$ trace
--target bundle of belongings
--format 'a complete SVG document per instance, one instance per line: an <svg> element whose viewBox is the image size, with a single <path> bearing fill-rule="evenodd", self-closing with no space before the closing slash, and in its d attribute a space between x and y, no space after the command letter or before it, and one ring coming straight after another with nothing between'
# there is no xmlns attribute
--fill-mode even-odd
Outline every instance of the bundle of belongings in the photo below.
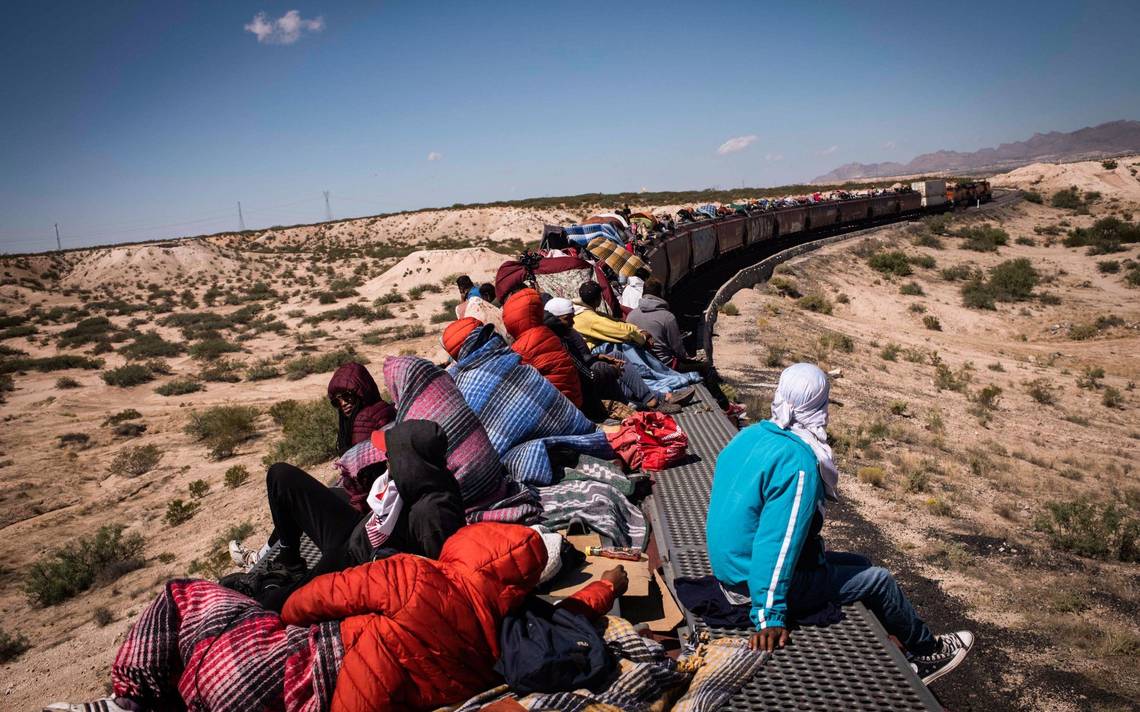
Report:
<svg viewBox="0 0 1140 712"><path fill-rule="evenodd" d="M519 646L511 637L504 641L502 669L510 673L523 668L522 682L516 689L509 682L517 676L506 674L507 683L486 691L449 710L456 712L476 712L480 710L555 710L569 712L592 710L622 710L626 712L648 712L665 709L686 712L715 712L758 672L767 654L750 650L746 638L725 638L687 646L677 660L672 659L661 645L652 639L641 636L628 620L609 615L595 625L600 634L604 656L600 661L594 646L590 645L591 657L581 659L579 668L585 675L568 675L558 666L533 665L546 659L539 653L545 649L556 649L556 644ZM569 640L593 640L580 624L564 629ZM518 662L519 651L529 652L528 660ZM567 689L568 684L581 683Z"/></svg>

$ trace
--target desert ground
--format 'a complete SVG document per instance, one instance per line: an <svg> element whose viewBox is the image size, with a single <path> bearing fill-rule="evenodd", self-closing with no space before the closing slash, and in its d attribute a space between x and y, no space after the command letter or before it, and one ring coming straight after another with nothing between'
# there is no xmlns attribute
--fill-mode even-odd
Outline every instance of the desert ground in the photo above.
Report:
<svg viewBox="0 0 1140 712"><path fill-rule="evenodd" d="M1008 699L1008 706L1031 709L1133 709L1140 698L1140 581L1136 546L1140 516L1140 484L1135 467L1140 448L1139 397L1134 389L1140 374L1140 306L1137 289L1112 268L1140 258L1137 244L1102 255L1062 244L1066 232L1109 214L1135 213L1138 194L1132 185L1120 195L1087 177L1104 172L1098 164L1021 168L999 182L1049 195L1076 185L1102 194L1084 213L1025 201L987 213L887 227L786 262L769 282L737 293L718 319L714 349L718 369L757 417L765 417L781 366L806 359L834 372L830 432L843 474L840 514L824 533L833 549L855 548L904 571L903 582L936 624L975 629L979 647L964 669L937 686L976 682L977 690L954 690L951 708L976 707L975 699ZM1025 258L1039 275L1031 296L980 310L963 305L961 274ZM1003 230L1009 240L994 251L976 251L960 233L985 225ZM874 270L876 254L903 253L896 272Z"/></svg>
<svg viewBox="0 0 1140 712"><path fill-rule="evenodd" d="M887 556L908 564L911 577L954 604L947 621L1000 632L992 657L975 656L976 667L1001 662L986 680L1024 709L1125 709L1140 696L1140 594L1137 563L1120 561L1127 525L1140 519L1140 490L1133 467L1140 438L1134 382L1140 376L1137 244L1099 255L1063 244L1070 233L1111 215L1131 224L1140 214L1136 157L1108 170L1098 163L1027 167L993 180L1041 198L989 213L882 228L875 236L838 244L788 263L768 285L739 293L717 326L716 364L759 418L780 365L807 358L837 370L833 430L844 473L843 506L881 535ZM227 572L224 541L233 535L258 544L270 530L262 477L267 463L287 458L329 477L335 419L324 395L329 372L346 359L366 360L378 380L384 357L405 352L441 360L438 338L457 297L450 283L458 273L489 281L499 263L538 239L543 224L581 220L589 210L559 208L467 207L182 240L3 258L0 264L0 528L0 698L4 709L25 710L54 700L87 698L105 693L110 662L131 621L169 578ZM1016 258L1028 259L1038 278L1027 294L983 310L962 306L962 285L985 282L991 267ZM1049 503L1059 503L1103 528L1060 539ZM82 539L117 555L92 565L52 553L79 550ZM887 274L868 265L871 256L902 251ZM1053 195L1076 185L1076 207L1052 207ZM995 252L962 248L996 241L984 223L1007 234ZM91 542L103 527L123 527L116 544ZM839 522L831 534L841 540L851 532ZM87 576L81 591L62 585Z"/></svg>

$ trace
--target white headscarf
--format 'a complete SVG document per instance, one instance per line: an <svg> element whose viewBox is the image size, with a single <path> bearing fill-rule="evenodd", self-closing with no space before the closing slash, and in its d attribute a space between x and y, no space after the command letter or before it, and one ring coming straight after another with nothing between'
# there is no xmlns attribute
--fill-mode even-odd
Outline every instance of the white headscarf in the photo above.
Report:
<svg viewBox="0 0 1140 712"><path fill-rule="evenodd" d="M772 414L771 420L782 429L790 431L799 437L813 450L819 465L819 473L824 485L827 499L838 502L838 472L832 457L831 448L827 445L826 428L828 421L829 384L825 373L815 365L807 363L797 363L785 369L781 374L771 408Z"/></svg>
<svg viewBox="0 0 1140 712"><path fill-rule="evenodd" d="M644 292L644 280L636 276L630 276L621 294L620 303L632 310L638 308L640 300Z"/></svg>

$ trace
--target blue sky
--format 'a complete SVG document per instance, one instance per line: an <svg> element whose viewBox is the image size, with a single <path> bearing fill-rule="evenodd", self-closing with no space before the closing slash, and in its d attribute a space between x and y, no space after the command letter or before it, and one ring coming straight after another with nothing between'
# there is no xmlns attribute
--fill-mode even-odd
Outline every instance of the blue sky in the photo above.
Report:
<svg viewBox="0 0 1140 712"><path fill-rule="evenodd" d="M918 153L940 149L973 150L1051 130L1071 130L1115 119L1140 119L1140 54L1135 45L1140 3L988 3L953 18L947 3L576 2L572 3L286 2L44 2L8 3L0 30L0 252L53 248L52 224L59 221L65 247L236 229L239 199L249 228L323 219L323 190L329 190L335 217L468 202L597 191L773 185L805 180L849 161L908 160Z"/></svg>

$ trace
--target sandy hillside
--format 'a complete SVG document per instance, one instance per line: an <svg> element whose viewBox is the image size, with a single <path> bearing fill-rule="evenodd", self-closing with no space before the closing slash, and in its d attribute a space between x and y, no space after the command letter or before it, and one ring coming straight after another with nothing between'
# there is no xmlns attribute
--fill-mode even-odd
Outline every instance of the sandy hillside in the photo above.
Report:
<svg viewBox="0 0 1140 712"><path fill-rule="evenodd" d="M1101 161L1089 161L1060 164L1034 163L994 177L990 180L995 187L1014 187L1049 194L1075 186L1082 192L1094 191L1126 201L1140 202L1140 155L1114 159L1117 168L1105 168Z"/></svg>
<svg viewBox="0 0 1140 712"><path fill-rule="evenodd" d="M1046 710L1129 709L1140 699L1140 564L1118 560L1136 555L1140 525L1140 487L1134 466L1140 453L1140 396L1133 386L1140 377L1140 300L1118 272L1105 272L1100 264L1140 259L1137 244L1108 255L1089 255L1086 248L1066 248L1050 233L1059 221L1085 227L1104 214L1098 203L1088 217L1024 202L981 217L962 214L946 222L887 227L870 237L833 245L783 265L770 284L739 292L732 300L740 315L719 317L715 346L718 366L758 417L765 417L780 367L804 359L842 373L834 382L831 433L842 474L841 495L890 542L890 552L870 551L874 557L901 560L920 578L934 583L933 596L912 579L920 600L944 625L970 627L979 633L979 648L965 670L937 685L974 684L1017 708ZM1013 259L1027 259L1041 279L1028 300L996 303L994 310L966 308L956 269L983 270ZM984 224L1007 231L1010 240L994 252L972 252L955 232ZM900 250L910 261L910 276L884 274L868 266L874 255ZM1052 506L1076 515L1077 523L1062 533ZM1106 506L1134 524L1103 524ZM1077 543L1062 544L1048 533L1051 526L1059 537L1072 533ZM971 690L958 690L957 699L969 700ZM1081 556L1080 545L1100 552Z"/></svg>
<svg viewBox="0 0 1140 712"><path fill-rule="evenodd" d="M362 296L374 299L397 287L407 289L426 284L435 284L451 275L468 274L477 285L484 282L493 282L496 271L506 258L505 254L483 247L452 250L420 250L412 253L380 275L362 285L359 290Z"/></svg>
<svg viewBox="0 0 1140 712"><path fill-rule="evenodd" d="M218 247L202 241L187 241L183 243L118 247L92 251L84 255L79 261L72 265L60 283L63 288L74 288L116 280L136 279L150 281L156 276L177 278L183 276L197 281L220 273L233 273L238 271L238 259Z"/></svg>
<svg viewBox="0 0 1140 712"><path fill-rule="evenodd" d="M250 243L259 247L277 249L288 246L303 247L320 244L329 240L357 243L379 240L390 243L425 244L446 240L460 242L508 242L533 239L536 234L541 234L542 225L548 223L564 224L587 217L574 211L509 207L479 207L442 210L428 210L376 217L355 219L317 225L256 231L250 236L226 235L213 239L230 244Z"/></svg>

